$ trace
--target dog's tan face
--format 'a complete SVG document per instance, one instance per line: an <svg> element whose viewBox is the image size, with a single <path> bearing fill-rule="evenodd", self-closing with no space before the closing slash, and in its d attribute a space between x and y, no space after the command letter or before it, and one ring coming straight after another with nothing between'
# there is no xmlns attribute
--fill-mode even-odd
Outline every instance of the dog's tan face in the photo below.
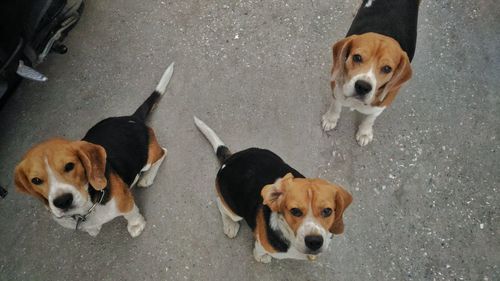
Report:
<svg viewBox="0 0 500 281"><path fill-rule="evenodd" d="M344 226L342 217L344 211L352 201L352 196L345 190L341 187L320 179L313 179L293 178L292 174L288 174L274 184L265 186L261 193L264 200L264 204L269 206L273 212L279 213L293 233L292 245L299 251L305 254L318 254L328 248L330 233L339 234L343 232Z"/></svg>
<svg viewBox="0 0 500 281"><path fill-rule="evenodd" d="M61 139L52 139L37 145L28 151L21 162L15 168L15 183L17 190L42 200L55 217L67 216L84 213L91 204L89 199L88 188L89 183L96 189L103 189L107 183L104 173L106 157L105 150L100 146L83 141L72 142Z"/></svg>
<svg viewBox="0 0 500 281"><path fill-rule="evenodd" d="M379 105L387 98L392 100L402 84L411 78L412 72L410 63L407 54L401 48L397 41L389 37L374 33L366 33L361 35L353 35L335 43L333 49L334 64L332 70L332 86L339 87L342 91L346 98L355 98L360 100L366 104Z"/></svg>

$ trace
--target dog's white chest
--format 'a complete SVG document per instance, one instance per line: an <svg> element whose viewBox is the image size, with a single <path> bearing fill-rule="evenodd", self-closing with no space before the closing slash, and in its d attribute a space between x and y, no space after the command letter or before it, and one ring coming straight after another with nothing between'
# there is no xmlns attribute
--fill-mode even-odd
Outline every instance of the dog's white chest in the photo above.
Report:
<svg viewBox="0 0 500 281"><path fill-rule="evenodd" d="M103 224L110 221L121 214L118 211L116 207L116 203L114 199L112 199L102 206L98 204L89 216L85 220L78 225L78 229L84 231L91 229L99 228ZM54 220L64 227L72 229L76 229L76 220L70 217L63 217L61 218L53 217Z"/></svg>
<svg viewBox="0 0 500 281"><path fill-rule="evenodd" d="M384 111L385 107L379 107L373 106L369 104L366 104L362 101L353 97L346 97L343 93L341 88L337 87L334 92L334 96L337 101L344 107L348 107L351 111L354 110L367 115L378 115L382 113Z"/></svg>

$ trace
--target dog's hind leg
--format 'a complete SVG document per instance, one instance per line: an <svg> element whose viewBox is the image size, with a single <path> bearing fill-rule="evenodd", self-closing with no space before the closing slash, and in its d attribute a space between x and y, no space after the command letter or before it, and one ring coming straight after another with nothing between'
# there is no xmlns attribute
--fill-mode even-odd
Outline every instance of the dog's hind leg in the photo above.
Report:
<svg viewBox="0 0 500 281"><path fill-rule="evenodd" d="M234 238L237 234L239 230L240 226L239 222L243 218L235 214L226 207L219 196L217 198L217 205L221 214L223 225L223 230L227 237L232 238Z"/></svg>
<svg viewBox="0 0 500 281"><path fill-rule="evenodd" d="M146 166L142 169L142 173L138 182L136 186L143 187L147 187L152 185L153 183L159 168L161 165L167 154L167 149L161 147L157 140L153 130L150 128L148 128L149 133L148 157Z"/></svg>

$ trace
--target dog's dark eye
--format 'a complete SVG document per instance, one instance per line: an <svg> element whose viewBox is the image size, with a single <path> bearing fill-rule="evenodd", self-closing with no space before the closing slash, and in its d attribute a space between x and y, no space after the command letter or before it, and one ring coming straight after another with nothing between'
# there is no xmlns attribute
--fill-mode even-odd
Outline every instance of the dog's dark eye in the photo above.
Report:
<svg viewBox="0 0 500 281"><path fill-rule="evenodd" d="M362 58L361 55L357 54L355 54L354 56L353 54L352 60L357 63L361 63L362 62Z"/></svg>
<svg viewBox="0 0 500 281"><path fill-rule="evenodd" d="M392 70L392 68L391 67L386 65L387 66L383 66L381 70L382 70L382 72L387 74L391 72Z"/></svg>
<svg viewBox="0 0 500 281"><path fill-rule="evenodd" d="M301 217L303 214L301 210L297 208L293 208L289 210L291 211L290 212L293 216L297 217Z"/></svg>
<svg viewBox="0 0 500 281"><path fill-rule="evenodd" d="M330 208L324 208L321 212L321 216L324 217L329 217L332 213L332 209Z"/></svg>
<svg viewBox="0 0 500 281"><path fill-rule="evenodd" d="M31 182L36 185L41 185L43 182L44 181L37 177L34 178L33 179L32 177Z"/></svg>
<svg viewBox="0 0 500 281"><path fill-rule="evenodd" d="M74 169L74 163L70 162L68 163L64 166L64 171L67 172L68 172Z"/></svg>

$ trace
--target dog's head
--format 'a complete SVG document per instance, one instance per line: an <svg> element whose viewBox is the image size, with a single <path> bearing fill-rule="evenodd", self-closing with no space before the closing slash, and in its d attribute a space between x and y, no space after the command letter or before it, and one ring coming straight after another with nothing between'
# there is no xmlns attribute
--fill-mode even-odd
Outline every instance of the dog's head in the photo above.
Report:
<svg viewBox="0 0 500 281"><path fill-rule="evenodd" d="M346 190L339 186L320 179L314 179L294 178L290 173L278 180L273 184L267 185L262 189L261 194L263 198L263 203L269 207L273 212L271 219L271 227L280 229L297 250L305 254L316 255L327 249L330 240L331 234L341 234L344 228L343 217L344 211L352 201L352 197Z"/></svg>
<svg viewBox="0 0 500 281"><path fill-rule="evenodd" d="M91 204L88 191L89 182L95 190L105 189L107 182L105 175L106 153L103 147L83 141L72 142L61 139L52 139L37 145L28 151L20 163L16 166L14 178L16 189L21 192L39 198L48 207L54 216L59 217L85 213Z"/></svg>
<svg viewBox="0 0 500 281"><path fill-rule="evenodd" d="M375 33L366 33L361 35L353 35L343 39L333 45L333 57L334 63L332 69L332 75L331 79L336 87L340 87L346 98L355 98L360 100L367 105L387 105L392 101L402 85L412 77L412 71L408 56L402 49L397 41L389 37Z"/></svg>

